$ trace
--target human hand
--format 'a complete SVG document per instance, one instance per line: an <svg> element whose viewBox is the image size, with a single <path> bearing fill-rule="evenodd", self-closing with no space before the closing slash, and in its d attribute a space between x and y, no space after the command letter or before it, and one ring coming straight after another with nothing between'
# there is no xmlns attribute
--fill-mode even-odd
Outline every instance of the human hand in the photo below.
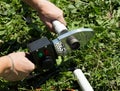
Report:
<svg viewBox="0 0 120 91"><path fill-rule="evenodd" d="M56 20L60 21L62 23L66 26L66 23L63 16L63 11L57 7L52 3L46 0L41 0L41 4L40 8L41 7L39 12L39 8L38 10L40 19L44 22L51 31L55 32L52 24L53 21Z"/></svg>
<svg viewBox="0 0 120 91"><path fill-rule="evenodd" d="M12 63L10 71L9 69L8 72L6 72L3 76L3 78L9 81L15 81L22 80L29 75L29 73L35 69L35 65L29 60L25 57L27 55L23 52L15 52L17 53L12 53L7 56L8 58L11 62Z"/></svg>

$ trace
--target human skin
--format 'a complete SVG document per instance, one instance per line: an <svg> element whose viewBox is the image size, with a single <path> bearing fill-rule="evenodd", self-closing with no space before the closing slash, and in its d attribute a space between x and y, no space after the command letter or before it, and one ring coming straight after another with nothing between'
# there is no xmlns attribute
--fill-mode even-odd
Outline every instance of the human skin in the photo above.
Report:
<svg viewBox="0 0 120 91"><path fill-rule="evenodd" d="M35 69L35 65L26 57L26 53L24 52L13 52L15 53L11 53L7 55L0 57L0 77L2 77L7 80L10 81L17 81L25 79L29 74L31 72ZM59 21L65 25L66 25L66 23L63 16L63 11L57 7L52 3L46 0L22 0L25 2L35 9L39 14L40 19L44 22L47 27L53 32L55 32L53 27L52 24L52 23L54 20L58 20Z"/></svg>
<svg viewBox="0 0 120 91"><path fill-rule="evenodd" d="M5 56L1 57L0 58L0 77L2 77L7 80L10 81L17 81L22 80L29 75L29 73L35 69L35 65L27 58L26 57L26 53L24 52L14 52L12 53L11 53Z"/></svg>
<svg viewBox="0 0 120 91"><path fill-rule="evenodd" d="M66 21L64 20L63 11L52 3L47 0L22 0L25 2L35 9L38 13L40 18L51 31L55 32L53 26L52 27L52 22L55 20L57 20L64 24L66 27Z"/></svg>

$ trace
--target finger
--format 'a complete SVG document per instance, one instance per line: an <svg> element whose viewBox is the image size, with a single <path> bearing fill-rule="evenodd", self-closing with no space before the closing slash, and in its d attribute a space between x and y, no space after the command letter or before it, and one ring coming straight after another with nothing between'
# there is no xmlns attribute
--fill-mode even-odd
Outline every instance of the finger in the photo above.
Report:
<svg viewBox="0 0 120 91"><path fill-rule="evenodd" d="M66 22L63 17L59 17L56 19L66 26L67 25Z"/></svg>
<svg viewBox="0 0 120 91"><path fill-rule="evenodd" d="M15 52L17 53L21 56L26 56L26 53L24 52Z"/></svg>
<svg viewBox="0 0 120 91"><path fill-rule="evenodd" d="M35 69L35 64L31 62L28 58L25 58L27 65L26 66L26 70L25 68L26 72L30 72L29 73Z"/></svg>
<svg viewBox="0 0 120 91"><path fill-rule="evenodd" d="M45 21L45 23L50 30L52 29L52 25L50 21Z"/></svg>
<svg viewBox="0 0 120 91"><path fill-rule="evenodd" d="M54 26L53 28L52 22L46 22L46 26L48 27L50 31L55 33Z"/></svg>
<svg viewBox="0 0 120 91"><path fill-rule="evenodd" d="M49 19L40 14L39 16L42 21L47 27L50 31L54 32L53 25L52 27L51 19Z"/></svg>

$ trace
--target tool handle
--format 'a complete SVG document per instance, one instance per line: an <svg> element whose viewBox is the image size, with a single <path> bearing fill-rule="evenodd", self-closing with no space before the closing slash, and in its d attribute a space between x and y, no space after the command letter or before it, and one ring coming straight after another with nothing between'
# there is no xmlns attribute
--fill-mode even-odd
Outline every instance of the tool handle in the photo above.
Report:
<svg viewBox="0 0 120 91"><path fill-rule="evenodd" d="M54 20L52 23L56 33L60 35L68 31L67 27L59 21L58 20Z"/></svg>

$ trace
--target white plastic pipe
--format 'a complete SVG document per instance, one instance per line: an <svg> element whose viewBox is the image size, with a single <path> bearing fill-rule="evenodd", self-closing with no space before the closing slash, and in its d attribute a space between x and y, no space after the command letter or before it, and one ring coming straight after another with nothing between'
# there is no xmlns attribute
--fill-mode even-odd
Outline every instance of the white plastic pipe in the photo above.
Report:
<svg viewBox="0 0 120 91"><path fill-rule="evenodd" d="M92 87L88 81L83 73L80 69L75 69L77 70L73 70L75 71L73 72L76 78L77 78L78 84L79 84L81 89L83 90L81 91L94 91Z"/></svg>

